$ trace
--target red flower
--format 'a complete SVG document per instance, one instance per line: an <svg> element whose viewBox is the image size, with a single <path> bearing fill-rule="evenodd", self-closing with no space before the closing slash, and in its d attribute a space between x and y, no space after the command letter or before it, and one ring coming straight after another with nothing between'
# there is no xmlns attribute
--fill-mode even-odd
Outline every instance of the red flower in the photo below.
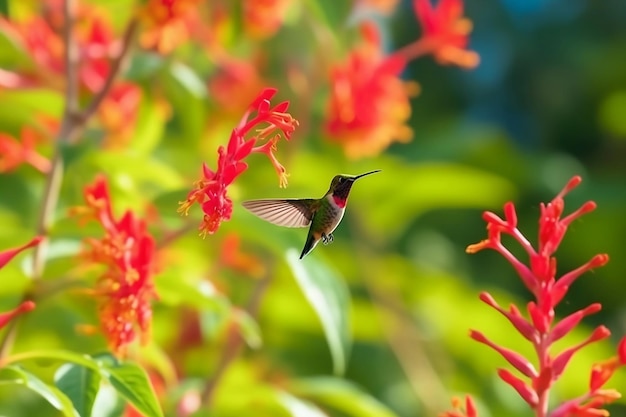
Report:
<svg viewBox="0 0 626 417"><path fill-rule="evenodd" d="M289 0L244 0L243 5L244 25L248 34L256 38L267 38L275 34L281 27L288 8L293 3Z"/></svg>
<svg viewBox="0 0 626 417"><path fill-rule="evenodd" d="M417 18L422 28L422 38L405 51L411 50L411 55L427 53L432 53L438 62L445 65L452 64L465 68L475 68L479 62L479 57L477 53L466 49L469 42L468 36L472 29L472 22L463 16L464 0L438 0L437 6L433 6L430 0L413 0L413 4Z"/></svg>
<svg viewBox="0 0 626 417"><path fill-rule="evenodd" d="M102 125L108 133L106 140L106 146L111 147L121 147L127 144L131 138L134 130L137 116L137 110L141 103L141 89L136 85L126 82L120 82L113 86L107 96L102 102L98 110L99 120Z"/></svg>
<svg viewBox="0 0 626 417"><path fill-rule="evenodd" d="M273 152L282 133L287 141L290 137L298 123L290 114L286 113L289 103L283 102L270 109L270 99L276 94L276 89L266 89L256 98L242 118L239 124L232 132L227 147L219 146L218 151L217 171L213 171L204 163L202 169L202 178L195 183L195 189L189 193L186 200L180 203L178 211L186 215L190 207L196 202L200 204L204 213L204 217L199 229L203 235L216 233L222 221L230 220L232 213L232 202L227 195L227 188L248 166L243 160L253 152L265 153L273 164L279 176L279 186L284 187L287 183L287 177L285 169L274 156ZM248 120L252 112L256 112L253 118ZM265 140L266 142L255 147L257 143ZM248 136L256 128L256 134Z"/></svg>
<svg viewBox="0 0 626 417"><path fill-rule="evenodd" d="M147 48L155 48L161 53L169 53L179 45L183 43L189 38L191 27L191 22L200 2L199 0L149 0L142 8L140 12L140 16L145 25L144 31L140 39L142 45Z"/></svg>
<svg viewBox="0 0 626 417"><path fill-rule="evenodd" d="M500 307L491 295L483 291L480 299L506 317L520 334L533 344L538 357L536 369L531 362L518 353L497 345L478 331L471 331L470 336L478 342L488 345L509 362L524 378L519 377L504 369L498 371L500 378L512 387L532 407L546 416L550 389L560 377L574 354L588 344L607 338L611 334L605 326L598 326L586 340L556 354L550 352L551 346L578 325L585 316L598 312L602 306L596 303L575 312L560 320L555 319L555 309L575 280L586 271L606 264L609 255L603 254L597 255L580 267L557 278L557 262L554 255L569 225L580 216L595 209L596 204L590 200L568 216L563 217L564 196L582 182L576 175L551 202L541 205L538 245L536 250L517 227L517 217L514 205L508 202L504 207L504 220L492 212L484 212L483 217L487 223L488 238L467 248L467 253L474 253L485 248L494 249L510 262L535 299L527 304L528 318L523 317L518 308L512 305L508 311ZM592 416L600 405L608 401L611 395L599 389L626 358L626 342L622 342L619 351L624 352L624 356L593 366L589 392L583 396L567 402L551 413L550 417L579 416ZM530 266L523 264L501 242L501 234L511 235L528 254Z"/></svg>
<svg viewBox="0 0 626 417"><path fill-rule="evenodd" d="M33 247L39 244L44 239L40 236L34 238L29 242L19 247L5 250L0 253L0 269L1 269L18 254L25 250ZM0 329L7 325L9 321L18 315L33 310L35 307L35 302L28 300L23 302L16 308L8 312L0 313Z"/></svg>
<svg viewBox="0 0 626 417"><path fill-rule="evenodd" d="M29 242L22 246L6 250L0 252L0 269L2 268L19 253L25 250L33 247L39 244L43 239L43 237L39 236L34 238Z"/></svg>
<svg viewBox="0 0 626 417"><path fill-rule="evenodd" d="M409 97L417 93L417 84L401 81L400 76L406 65L406 60L398 55L384 57L377 27L372 24L364 24L362 28L363 44L352 52L345 63L334 67L331 73L331 96L327 107L326 128L332 140L340 143L349 157L356 158L375 155L379 153L395 141L405 142L410 140L412 134L411 130L406 124L411 112Z"/></svg>
<svg viewBox="0 0 626 417"><path fill-rule="evenodd" d="M472 399L470 396L466 396L464 403L460 398L456 397L452 398L452 403L454 410L445 412L439 415L442 417L478 417L478 414L476 408Z"/></svg>
<svg viewBox="0 0 626 417"><path fill-rule="evenodd" d="M104 231L103 238L86 238L87 248L84 256L92 262L102 264L106 270L99 278L94 293L99 303L99 313L102 329L112 349L118 353L123 353L125 346L133 341L139 332L144 343L149 335L152 315L151 302L156 296L152 277L155 254L154 240L147 230L145 221L137 218L133 212L127 211L118 219L114 218L107 183L104 177L99 176L92 185L87 186L84 191L87 207L75 208L73 212L95 220L101 224Z"/></svg>

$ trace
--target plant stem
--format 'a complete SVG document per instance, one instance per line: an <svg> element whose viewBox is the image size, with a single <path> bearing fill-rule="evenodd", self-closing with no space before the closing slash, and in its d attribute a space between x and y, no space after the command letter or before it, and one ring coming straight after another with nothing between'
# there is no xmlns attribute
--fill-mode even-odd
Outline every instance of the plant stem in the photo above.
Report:
<svg viewBox="0 0 626 417"><path fill-rule="evenodd" d="M122 64L130 49L130 45L138 26L136 18L132 20L125 30L119 55L112 62L110 71L101 90L97 93L84 111L80 113L78 95L79 84L78 75L78 69L80 62L80 54L73 32L75 17L76 0L63 0L63 9L64 23L62 36L65 47L64 58L66 76L65 95L65 106L61 122L61 126L57 135L54 153L44 189L41 210L39 214L36 233L44 238L34 249L33 260L33 282L39 281L43 275L48 247L48 238L49 230L58 201L63 178L64 164L62 150L63 144L75 142L81 135L88 121L95 113L110 90L121 69ZM11 351L16 335L18 318L11 321L0 344L0 358L4 358ZM30 290L24 294L22 301L29 300L34 300L34 293Z"/></svg>

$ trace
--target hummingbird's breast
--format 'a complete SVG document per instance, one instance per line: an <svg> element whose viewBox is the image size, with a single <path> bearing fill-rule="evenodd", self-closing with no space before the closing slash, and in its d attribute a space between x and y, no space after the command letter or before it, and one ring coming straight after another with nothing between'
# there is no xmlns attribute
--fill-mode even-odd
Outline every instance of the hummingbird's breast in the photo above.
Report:
<svg viewBox="0 0 626 417"><path fill-rule="evenodd" d="M327 195L325 205L327 208L322 216L321 220L322 224L322 229L325 234L329 234L333 232L339 224L345 212L345 208L338 207L333 198L332 195Z"/></svg>

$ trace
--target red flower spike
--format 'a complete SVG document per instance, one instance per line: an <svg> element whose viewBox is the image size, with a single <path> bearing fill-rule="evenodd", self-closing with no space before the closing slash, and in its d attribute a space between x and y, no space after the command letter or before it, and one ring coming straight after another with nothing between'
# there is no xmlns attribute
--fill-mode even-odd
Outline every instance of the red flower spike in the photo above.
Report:
<svg viewBox="0 0 626 417"><path fill-rule="evenodd" d="M594 314L600 311L602 307L600 303L594 303L584 309L576 311L563 319L556 324L550 333L550 342L553 343L557 341L569 333L572 329L576 327L585 316L589 315Z"/></svg>
<svg viewBox="0 0 626 417"><path fill-rule="evenodd" d="M550 325L550 318L546 316L546 314L532 301L527 304L527 310L532 320L533 325L537 330L538 332L542 334L547 332Z"/></svg>
<svg viewBox="0 0 626 417"><path fill-rule="evenodd" d="M542 394L548 390L551 386L554 378L553 368L550 366L545 366L541 371L539 376L533 379L533 386L536 391L540 394Z"/></svg>
<svg viewBox="0 0 626 417"><path fill-rule="evenodd" d="M522 398L533 408L537 405L538 401L538 393L520 379L516 377L507 370L505 369L498 369L498 374L501 379L515 389Z"/></svg>
<svg viewBox="0 0 626 417"><path fill-rule="evenodd" d="M186 200L179 203L178 212L186 216L189 209L194 203L199 203L204 214L203 219L199 227L200 233L203 237L216 232L223 221L228 221L232 217L233 204L227 193L228 188L248 167L247 163L242 160L254 152L266 154L277 172L279 177L279 185L284 188L287 184L287 176L285 168L279 163L274 154L277 142L283 136L287 141L299 123L287 112L288 102L283 102L272 109L269 101L276 93L276 89L265 89L259 95L244 114L238 125L232 132L226 147L220 146L218 150L217 170L213 171L204 163L202 169L202 178L195 183L195 189L189 193ZM256 114L250 119L252 112ZM260 142L264 143L255 147Z"/></svg>
<svg viewBox="0 0 626 417"><path fill-rule="evenodd" d="M14 248L5 250L0 253L0 269L2 268L10 261L16 256L23 251L38 245L44 238L41 236L37 236L27 243L19 247Z"/></svg>
<svg viewBox="0 0 626 417"><path fill-rule="evenodd" d="M510 226L509 225L508 220L506 221L502 219L494 213L487 211L485 211L482 216L483 220L484 220L489 224L495 226L500 227L504 230L509 230Z"/></svg>
<svg viewBox="0 0 626 417"><path fill-rule="evenodd" d="M8 312L0 313L0 329L7 325L9 321L19 315L33 310L36 306L33 301L28 300L23 302L16 308Z"/></svg>
<svg viewBox="0 0 626 417"><path fill-rule="evenodd" d="M528 360L518 353L500 346L487 339L483 334L475 330L471 330L470 335L473 339L490 347L493 349L506 359L509 363L523 374L530 378L533 378L537 376L537 372Z"/></svg>
<svg viewBox="0 0 626 417"><path fill-rule="evenodd" d="M555 379L559 377L564 370L571 357L578 351L589 344L606 338L610 336L610 332L609 329L602 325L597 327L589 337L584 341L568 349L567 349L556 357L553 362L554 376Z"/></svg>

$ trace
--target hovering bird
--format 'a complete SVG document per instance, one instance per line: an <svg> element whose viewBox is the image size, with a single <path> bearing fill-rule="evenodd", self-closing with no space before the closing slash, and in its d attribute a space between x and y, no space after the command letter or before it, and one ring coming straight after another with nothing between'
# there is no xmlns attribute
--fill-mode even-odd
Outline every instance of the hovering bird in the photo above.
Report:
<svg viewBox="0 0 626 417"><path fill-rule="evenodd" d="M348 197L352 186L356 180L370 174L380 172L380 170L375 170L357 176L343 175L337 175L332 180L329 189L325 195L319 199L265 199L245 201L241 204L248 210L260 218L277 225L287 227L305 227L310 226L306 242L300 256L300 260L314 249L320 239L325 245L333 241L333 233L343 217Z"/></svg>

